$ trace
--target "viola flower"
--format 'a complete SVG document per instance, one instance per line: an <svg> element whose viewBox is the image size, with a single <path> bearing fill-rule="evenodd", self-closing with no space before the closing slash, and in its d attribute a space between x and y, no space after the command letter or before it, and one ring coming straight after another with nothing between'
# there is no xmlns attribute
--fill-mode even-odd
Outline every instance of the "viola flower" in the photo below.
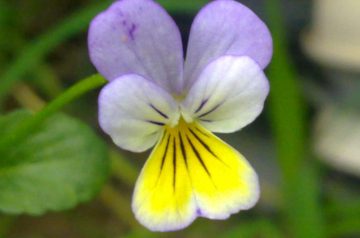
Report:
<svg viewBox="0 0 360 238"><path fill-rule="evenodd" d="M248 8L233 0L217 0L206 5L198 14L192 24L186 57L184 62L181 36L175 23L162 7L152 0L121 0L115 2L105 11L101 13L91 22L88 41L90 57L96 68L109 82L102 90L99 97L99 122L101 127L119 147L135 152L142 152L156 145L146 162L137 181L133 195L132 208L139 222L153 231L165 231L181 229L193 222L196 217L206 217L212 219L226 219L233 213L253 207L259 197L258 175L243 156L212 133L228 133L236 131L250 123L260 114L269 91L269 84L263 70L269 62L272 54L272 41L270 33L264 23Z"/></svg>

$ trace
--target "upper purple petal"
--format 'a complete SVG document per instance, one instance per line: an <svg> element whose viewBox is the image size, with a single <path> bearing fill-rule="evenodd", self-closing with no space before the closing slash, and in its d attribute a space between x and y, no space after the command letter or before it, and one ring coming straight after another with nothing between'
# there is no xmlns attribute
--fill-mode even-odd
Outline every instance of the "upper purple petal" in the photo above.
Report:
<svg viewBox="0 0 360 238"><path fill-rule="evenodd" d="M161 6L151 0L122 0L114 2L106 11L101 13L92 21L89 29L88 44L91 61L103 76L110 81L124 74L135 73L150 79L158 85L167 90L173 92L180 92L182 88L183 53L180 33L176 25L172 19Z"/></svg>
<svg viewBox="0 0 360 238"><path fill-rule="evenodd" d="M268 64L272 55L272 39L268 29L261 19L247 7L233 0L217 0L205 6L198 14L195 19L191 28L185 64L185 86L188 90L207 64L213 60L223 55L228 55L247 56L251 58L260 65L261 68L265 68Z"/></svg>

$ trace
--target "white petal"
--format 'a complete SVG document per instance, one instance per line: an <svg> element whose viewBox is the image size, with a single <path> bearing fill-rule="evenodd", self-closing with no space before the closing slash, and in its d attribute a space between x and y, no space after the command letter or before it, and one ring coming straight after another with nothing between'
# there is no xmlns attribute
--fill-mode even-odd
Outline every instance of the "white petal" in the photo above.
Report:
<svg viewBox="0 0 360 238"><path fill-rule="evenodd" d="M269 86L268 81L260 66L247 56L238 57L232 56L223 56L210 63L201 74L190 90L187 97L182 105L182 109L185 120L190 121L195 118L208 129L214 132L218 132L227 133L236 131L250 123L259 115L263 108L264 101L269 91Z"/></svg>
<svg viewBox="0 0 360 238"><path fill-rule="evenodd" d="M124 149L136 152L144 151L153 146L160 135L162 131L163 125L176 121L179 116L177 104L169 94L161 88L153 83L138 75L125 75L112 81L103 88L99 97L99 122L102 129L111 136L115 144Z"/></svg>

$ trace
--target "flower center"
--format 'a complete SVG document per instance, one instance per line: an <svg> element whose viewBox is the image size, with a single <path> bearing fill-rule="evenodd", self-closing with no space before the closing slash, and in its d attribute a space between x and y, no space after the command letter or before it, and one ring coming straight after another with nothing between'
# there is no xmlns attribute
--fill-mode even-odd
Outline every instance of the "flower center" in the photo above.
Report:
<svg viewBox="0 0 360 238"><path fill-rule="evenodd" d="M187 131L189 127L190 128L195 127L195 123L194 122L190 123L186 122L182 115L180 114L179 118L176 123L168 125L165 126L166 133L170 134L168 135L176 136L182 131Z"/></svg>

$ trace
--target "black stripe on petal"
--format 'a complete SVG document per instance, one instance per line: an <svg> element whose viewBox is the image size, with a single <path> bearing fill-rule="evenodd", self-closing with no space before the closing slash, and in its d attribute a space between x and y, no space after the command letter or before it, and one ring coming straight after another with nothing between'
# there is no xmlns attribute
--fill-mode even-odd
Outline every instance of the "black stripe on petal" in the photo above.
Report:
<svg viewBox="0 0 360 238"><path fill-rule="evenodd" d="M183 155L186 168L188 169L188 166L187 157L184 144L181 133L180 133L179 137L180 139L180 147L182 154Z"/></svg>
<svg viewBox="0 0 360 238"><path fill-rule="evenodd" d="M189 129L190 133L202 144L205 149L215 157L218 158L218 157L205 142L200 138L199 137L199 136L194 133L193 130Z"/></svg>
<svg viewBox="0 0 360 238"><path fill-rule="evenodd" d="M199 118L203 117L209 114L214 111L222 105L222 103L217 104L215 107L214 107L208 111L204 113L203 112L200 116L199 114Z"/></svg>
<svg viewBox="0 0 360 238"><path fill-rule="evenodd" d="M152 109L153 109L159 114L166 119L168 119L168 116L157 108L152 104L149 104Z"/></svg>
<svg viewBox="0 0 360 238"><path fill-rule="evenodd" d="M161 172L163 168L164 164L168 149L169 145L170 137L170 135L169 135L167 140L165 150L162 158L160 170L160 175L161 173Z"/></svg>
<svg viewBox="0 0 360 238"><path fill-rule="evenodd" d="M174 137L173 144L173 189L175 192L176 178L176 168L177 164L176 159L176 137Z"/></svg>
<svg viewBox="0 0 360 238"><path fill-rule="evenodd" d="M204 148L218 160L228 167L229 167L223 160L218 157L206 143L197 135L196 134L192 129L189 129L190 132Z"/></svg>
<svg viewBox="0 0 360 238"><path fill-rule="evenodd" d="M198 160L208 175L210 178L211 176L211 175L203 160L200 155L200 154L195 147L188 136L187 135L187 139L192 149Z"/></svg>
<svg viewBox="0 0 360 238"><path fill-rule="evenodd" d="M146 121L152 124L154 124L160 126L164 126L165 124L161 122L154 121L150 120L148 120Z"/></svg>
<svg viewBox="0 0 360 238"><path fill-rule="evenodd" d="M163 143L165 138L167 134L166 135L166 131L164 132L163 133L161 137L161 140L159 144L159 145ZM152 133L151 134L157 133L157 131Z"/></svg>
<svg viewBox="0 0 360 238"><path fill-rule="evenodd" d="M208 100L209 99L206 99L202 101L200 105L196 110L195 113L197 113L204 107Z"/></svg>
<svg viewBox="0 0 360 238"><path fill-rule="evenodd" d="M197 127L194 128L203 135L207 137L209 137L209 135L204 132Z"/></svg>
<svg viewBox="0 0 360 238"><path fill-rule="evenodd" d="M202 119L200 118L201 121L208 122L212 122L212 120L204 119Z"/></svg>

